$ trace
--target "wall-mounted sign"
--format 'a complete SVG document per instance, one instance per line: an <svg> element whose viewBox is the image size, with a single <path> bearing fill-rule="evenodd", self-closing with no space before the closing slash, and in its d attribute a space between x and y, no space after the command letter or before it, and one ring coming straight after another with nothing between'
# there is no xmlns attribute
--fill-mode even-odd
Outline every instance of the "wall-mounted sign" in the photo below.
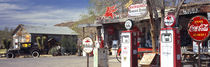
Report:
<svg viewBox="0 0 210 67"><path fill-rule="evenodd" d="M92 52L93 48L93 42L91 38L89 37L87 37L83 39L82 43L84 47L83 50L84 51L87 53L88 53Z"/></svg>
<svg viewBox="0 0 210 67"><path fill-rule="evenodd" d="M195 17L194 17L191 19L189 24L188 25L188 33L191 37L193 39L196 41L202 41L206 39L209 35L209 31L210 27L209 29L209 23L207 19L205 17L201 16L197 16Z"/></svg>
<svg viewBox="0 0 210 67"><path fill-rule="evenodd" d="M167 15L164 19L165 26L168 27L173 27L175 25L176 21L174 20L176 20L174 16L175 15Z"/></svg>
<svg viewBox="0 0 210 67"><path fill-rule="evenodd" d="M119 9L115 8L116 6L115 4L114 6L108 7L106 7L106 11L104 15L106 17L111 17L113 20L114 16L117 16L113 13L115 12Z"/></svg>
<svg viewBox="0 0 210 67"><path fill-rule="evenodd" d="M199 8L191 8L187 9L182 9L180 14L186 14L184 15L188 14L192 14L197 13L200 11Z"/></svg>
<svg viewBox="0 0 210 67"><path fill-rule="evenodd" d="M133 0L129 0L129 2L125 4L125 8L128 8L132 3L133 5Z"/></svg>
<svg viewBox="0 0 210 67"><path fill-rule="evenodd" d="M127 20L125 23L125 28L128 30L130 30L132 27L133 22L131 20Z"/></svg>
<svg viewBox="0 0 210 67"><path fill-rule="evenodd" d="M148 11L147 12L147 7L146 0L144 0L141 4L137 4L131 5L127 8L129 8L128 15L131 16L141 16L145 15Z"/></svg>

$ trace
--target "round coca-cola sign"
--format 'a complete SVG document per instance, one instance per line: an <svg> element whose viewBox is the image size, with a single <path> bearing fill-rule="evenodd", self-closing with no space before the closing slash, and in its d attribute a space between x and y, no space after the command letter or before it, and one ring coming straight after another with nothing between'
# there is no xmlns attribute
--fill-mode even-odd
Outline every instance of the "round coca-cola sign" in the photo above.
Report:
<svg viewBox="0 0 210 67"><path fill-rule="evenodd" d="M188 25L188 33L191 37L193 39L196 41L202 41L206 39L209 35L209 28L210 30L208 21L205 17L201 16L195 16L197 17L193 17L190 21Z"/></svg>

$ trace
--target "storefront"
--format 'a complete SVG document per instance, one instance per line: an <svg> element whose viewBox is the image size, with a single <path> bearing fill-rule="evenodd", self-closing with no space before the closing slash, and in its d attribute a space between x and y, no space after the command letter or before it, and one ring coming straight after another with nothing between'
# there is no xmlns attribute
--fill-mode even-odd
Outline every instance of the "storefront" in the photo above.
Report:
<svg viewBox="0 0 210 67"><path fill-rule="evenodd" d="M117 44L118 48L120 44L120 37L121 31L125 31L126 30L124 26L124 22L129 19L133 20L134 22L133 26L134 25L132 30L136 30L138 33L138 37L137 35L138 41L138 43L136 44L141 45L138 47L145 48L152 48L150 29L151 28L150 26L148 12L147 15L143 18L139 18L138 20L138 17L133 19L134 18L130 18L112 19L101 19L95 23L99 23L103 25L100 27L96 27L98 28L98 32L102 32L100 33L99 34L99 40L104 42L100 42L104 45L104 47L111 49L114 46L113 43L117 42L118 46ZM189 20L195 16L200 15L205 17L209 19L209 9L208 4L204 3L205 4L200 4L203 6L189 5L185 5L181 8L179 17L178 22L179 22L178 26L180 31L181 36L181 46L191 46L192 48L192 40L188 34L187 30L188 28L188 23L191 21ZM157 22L157 19L155 24L157 27L157 32L155 32L159 35L160 27L160 16ZM203 46L207 46L210 42L210 37L209 39L203 42ZM165 11L166 15L168 11L174 10L174 8L170 8L172 9L166 9L166 13ZM159 36L157 36L156 39L158 41L159 41ZM158 47L159 43L160 42L158 42L156 44ZM209 43L208 42L209 40Z"/></svg>

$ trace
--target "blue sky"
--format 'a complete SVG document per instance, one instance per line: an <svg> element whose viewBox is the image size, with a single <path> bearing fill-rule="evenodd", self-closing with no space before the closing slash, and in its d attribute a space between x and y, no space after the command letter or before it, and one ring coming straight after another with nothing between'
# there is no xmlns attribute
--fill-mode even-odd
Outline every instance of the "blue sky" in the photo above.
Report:
<svg viewBox="0 0 210 67"><path fill-rule="evenodd" d="M37 25L42 25L53 26L54 24L63 23L61 22L75 21L79 19L81 14L86 14L88 13L88 9L89 3L88 5L89 0L0 0L0 30L1 30L6 27L14 28L19 24Z"/></svg>

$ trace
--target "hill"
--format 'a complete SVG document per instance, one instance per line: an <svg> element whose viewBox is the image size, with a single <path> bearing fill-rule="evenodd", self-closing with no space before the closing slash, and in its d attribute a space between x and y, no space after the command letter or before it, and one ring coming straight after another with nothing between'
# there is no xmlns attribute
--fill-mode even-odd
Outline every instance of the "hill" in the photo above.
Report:
<svg viewBox="0 0 210 67"><path fill-rule="evenodd" d="M82 34L83 36L83 32L81 27L80 29L78 26L80 24L90 24L94 23L96 17L95 16L92 16L82 19L79 20L74 22L67 22L59 24L54 25L57 26L65 26L69 27L78 33L79 33L79 39L82 39L83 38ZM89 37L93 38L94 39L96 32L96 28L94 27L87 27L89 28L85 28L84 37Z"/></svg>

